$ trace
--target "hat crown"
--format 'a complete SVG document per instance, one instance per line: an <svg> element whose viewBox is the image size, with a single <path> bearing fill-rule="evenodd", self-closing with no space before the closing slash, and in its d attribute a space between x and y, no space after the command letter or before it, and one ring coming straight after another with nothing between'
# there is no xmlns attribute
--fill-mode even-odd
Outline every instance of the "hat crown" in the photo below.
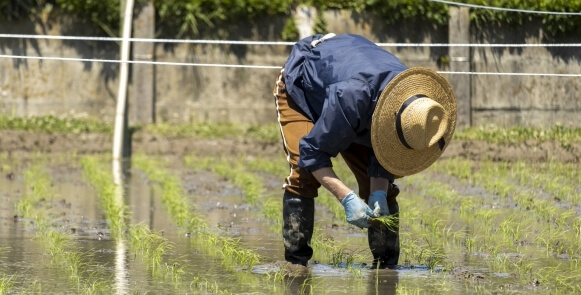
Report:
<svg viewBox="0 0 581 295"><path fill-rule="evenodd" d="M378 100L371 125L371 136L372 146L379 163L388 171L397 176L405 176L414 174L424 170L435 162L449 145L454 132L457 118L457 110L456 99L450 84L436 72L426 68L417 67L405 70L393 78L383 90Z"/></svg>
<svg viewBox="0 0 581 295"><path fill-rule="evenodd" d="M448 115L445 109L442 105L428 97L423 97L414 101L405 109L401 115L401 125L405 141L413 150L422 150L430 147L437 143L444 135L448 127Z"/></svg>

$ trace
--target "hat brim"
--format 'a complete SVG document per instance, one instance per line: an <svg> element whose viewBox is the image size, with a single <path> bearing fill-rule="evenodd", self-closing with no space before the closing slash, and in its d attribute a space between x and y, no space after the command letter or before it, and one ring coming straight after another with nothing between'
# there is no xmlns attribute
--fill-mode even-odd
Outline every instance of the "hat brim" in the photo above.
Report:
<svg viewBox="0 0 581 295"><path fill-rule="evenodd" d="M371 140L373 149L380 164L387 170L397 176L408 176L424 170L434 163L441 155L449 144L455 129L457 118L457 109L456 98L450 85L445 79L434 71L426 68L416 67L405 70L392 79L382 92L378 100L373 116L371 128ZM420 94L424 95L436 101L442 105L448 114L448 127L443 136L445 145L441 147L437 144L422 150L409 149L402 144L397 134L396 125L396 115L403 102L412 96Z"/></svg>

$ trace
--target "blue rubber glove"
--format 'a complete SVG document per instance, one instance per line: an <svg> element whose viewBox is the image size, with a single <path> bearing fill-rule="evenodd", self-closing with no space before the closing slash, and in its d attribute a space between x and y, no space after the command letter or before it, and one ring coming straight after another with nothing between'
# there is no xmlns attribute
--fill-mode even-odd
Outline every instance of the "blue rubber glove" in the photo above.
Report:
<svg viewBox="0 0 581 295"><path fill-rule="evenodd" d="M345 209L346 217L347 222L358 227L363 228L369 228L369 220L373 213L370 207L360 198L353 192L349 192L341 202Z"/></svg>
<svg viewBox="0 0 581 295"><path fill-rule="evenodd" d="M385 191L381 190L376 190L370 195L369 200L369 207L373 209L373 215L371 216L375 217L388 216L389 214L389 210L387 202L387 194Z"/></svg>

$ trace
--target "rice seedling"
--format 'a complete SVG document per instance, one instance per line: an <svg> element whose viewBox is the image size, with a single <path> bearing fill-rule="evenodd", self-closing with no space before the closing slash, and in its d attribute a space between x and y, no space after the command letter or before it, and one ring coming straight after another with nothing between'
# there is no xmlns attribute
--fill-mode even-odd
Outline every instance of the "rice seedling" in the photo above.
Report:
<svg viewBox="0 0 581 295"><path fill-rule="evenodd" d="M13 275L6 275L4 274L0 276L0 295L9 294L11 294L11 291L14 285L15 276Z"/></svg>
<svg viewBox="0 0 581 295"><path fill-rule="evenodd" d="M522 184L526 182L528 187L547 173L537 169L524 168L524 163L516 169L512 166L505 163L482 162L473 172L471 176L462 180L472 184L480 185L501 196L505 201L499 205L506 204L510 206L515 202L520 210L489 216L490 212L474 210L472 202L466 202L461 207L462 215L467 216L471 215L475 225L476 220L481 220L490 230L483 244L487 245L483 250L490 254L493 259L488 261L490 270L516 274L522 284L527 284L526 280L536 277L544 286L558 286L570 290L574 290L568 279L555 271L547 272L550 268L539 268L539 263L536 259L543 257L549 258L564 254L568 257L575 257L579 256L576 231L578 219L572 210L561 208L552 200L545 197L537 190L523 189ZM519 249L527 250L527 259L520 259L516 256L506 255L511 252ZM444 162L433 166L440 171L449 165ZM468 239L467 246L479 243L480 238L474 237L474 243ZM538 247L526 247L527 243ZM579 269L574 269L572 273L578 273ZM554 269L562 269L558 265Z"/></svg>
<svg viewBox="0 0 581 295"><path fill-rule="evenodd" d="M127 210L122 200L123 195L122 188L116 185L110 172L100 167L102 165L102 161L97 157L83 157L80 162L84 175L91 183L95 188L101 201L101 206L105 212L105 215L110 227L113 236L117 239L122 238L123 233L127 226L127 221L128 215Z"/></svg>
<svg viewBox="0 0 581 295"><path fill-rule="evenodd" d="M16 206L20 215L24 217L33 217L34 219L37 232L36 237L45 248L47 252L52 258L53 263L61 265L64 269L68 270L69 278L77 288L77 292L88 294L94 294L92 290L95 290L96 286L101 287L96 292L108 292L110 285L102 283L101 279L90 276L90 253L84 253L74 250L74 246L70 239L66 234L59 232L57 228L51 225L52 221L48 218L40 204L44 202L48 202L55 196L51 189L51 179L49 174L43 170L43 163L38 162L37 164L29 168L25 173L25 177L27 181L30 191L27 198L21 200Z"/></svg>
<svg viewBox="0 0 581 295"><path fill-rule="evenodd" d="M303 281L300 287L299 294L314 294L314 280L316 280L312 277L310 277Z"/></svg>
<svg viewBox="0 0 581 295"><path fill-rule="evenodd" d="M130 213L120 199L123 195L120 187L116 185L110 172L100 165L101 162L95 157L84 157L81 162L84 174L90 181L98 192L101 201L106 213L106 219L108 220L115 239L121 241L128 239L132 249L141 258L146 262L146 267L151 271L153 275L159 278L171 278L171 281L177 286L181 282L182 268L176 263L168 263L164 262L164 256L173 249L173 244L159 235L154 233L146 225L131 225L126 222Z"/></svg>
<svg viewBox="0 0 581 295"><path fill-rule="evenodd" d="M397 294L400 295L418 295L423 294L424 290L422 287L418 286L413 287L407 286L403 284L398 284L397 287Z"/></svg>
<svg viewBox="0 0 581 295"><path fill-rule="evenodd" d="M212 294L218 294L216 295L223 294L225 295L234 294L226 290L222 290L217 284L216 282L212 283L205 278L197 277L195 277L192 281L189 287L193 290L197 290Z"/></svg>
<svg viewBox="0 0 581 295"><path fill-rule="evenodd" d="M290 170L288 162L282 157L276 157L275 159L263 157L245 157L239 156L239 161L245 163L247 167L246 168L252 170L250 171L258 172L273 176L281 179L289 174Z"/></svg>
<svg viewBox="0 0 581 295"><path fill-rule="evenodd" d="M245 172L246 167L245 167L239 162L216 159L200 159L190 156L185 158L186 165L200 169L204 169L209 170L229 179L234 183L242 188L245 194L247 202L251 205L257 205L258 200L265 194L261 180L257 177L251 174Z"/></svg>
<svg viewBox="0 0 581 295"><path fill-rule="evenodd" d="M371 219L370 223L372 226L383 227L390 231L395 232L399 226L399 216L397 215L387 215L389 216L384 216L373 218Z"/></svg>
<svg viewBox="0 0 581 295"><path fill-rule="evenodd" d="M190 156L185 159L186 165L199 169L205 169L210 170L233 181L233 182L241 187L245 194L247 202L252 205L257 205L257 201L259 197L266 200L261 206L261 210L262 216L275 221L276 228L270 227L273 231L279 233L282 227L282 199L277 195L273 199L268 196L264 197L264 188L262 182L259 177L247 173L246 168L239 163L234 163L225 160L205 158L206 159L200 159L194 156ZM315 229L312 241L312 245L323 253L330 260L332 265L337 266L341 263L343 258L348 258L346 264L349 269L353 264L353 255L344 255L344 247L333 243L329 243L329 240L317 234L319 230ZM344 211L341 205L333 198L328 197L323 199L323 203L339 212L344 220ZM274 169L270 166L261 166L257 164L250 164L262 172L258 167L265 167L268 169ZM251 159L245 162L252 162L256 159ZM318 197L317 201L321 201L322 197ZM256 160L260 163L262 161Z"/></svg>
<svg viewBox="0 0 581 295"><path fill-rule="evenodd" d="M205 241L209 247L216 246L217 251L222 254L221 256L224 262L232 261L234 264L245 267L250 268L259 262L259 255L251 250L240 247L239 241L231 238L221 236L215 233L208 231L207 225L199 218L194 216L192 212L194 211L188 203L184 195L180 180L176 177L166 172L159 163L146 157L137 155L134 159L135 166L144 171L152 181L159 183L162 190L162 201L166 206L171 216L175 219L177 224L189 232L202 238L198 240Z"/></svg>
<svg viewBox="0 0 581 295"><path fill-rule="evenodd" d="M148 226L142 225L136 225L130 227L128 231L129 241L132 248L144 258L144 260L149 262L147 266L151 269L154 274L164 270L163 265L162 257L172 249L172 244L166 239L156 234L152 233ZM173 269L169 274L174 274Z"/></svg>

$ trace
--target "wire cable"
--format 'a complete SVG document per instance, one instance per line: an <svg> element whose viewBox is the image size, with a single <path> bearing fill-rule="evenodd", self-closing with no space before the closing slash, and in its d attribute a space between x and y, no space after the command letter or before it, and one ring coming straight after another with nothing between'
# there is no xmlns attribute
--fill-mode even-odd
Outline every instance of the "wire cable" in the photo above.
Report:
<svg viewBox="0 0 581 295"><path fill-rule="evenodd" d="M273 69L280 70L282 66L254 65L226 64L193 63L169 62L143 61L127 61L128 64L141 64L160 65L183 66L210 67L229 68L269 69ZM509 76L535 76L558 77L581 77L581 74L563 74L541 73L514 73L492 72L463 72L439 71L438 73L443 74L466 75L486 75ZM34 60L74 61L87 62L116 63L123 63L119 60L97 59L72 58L56 57L25 56L7 55L0 55L0 58L27 59Z"/></svg>
<svg viewBox="0 0 581 295"><path fill-rule="evenodd" d="M219 64L197 63L166 62L146 61L127 61L128 64L142 64L163 65L186 66L209 67L249 68L254 69L276 69L280 70L282 66L273 66L251 65L229 64ZM0 55L0 58L26 59L35 60L45 60L68 61L93 62L110 63L124 63L119 60L97 59L76 58L54 57L27 56L5 55Z"/></svg>
<svg viewBox="0 0 581 295"><path fill-rule="evenodd" d="M497 44L447 43L375 43L381 47L486 47L495 48L502 47L581 47L581 43L552 43L544 44L540 43L534 44L513 44L509 43ZM293 46L296 42L259 41L214 40L162 39L138 38L128 38L129 41L134 42L170 43L199 44L213 44L236 45L263 45L286 46ZM61 40L97 41L112 41L116 42L124 40L122 38L110 37L96 37L74 36L33 35L15 34L0 34L0 38L36 39Z"/></svg>
<svg viewBox="0 0 581 295"><path fill-rule="evenodd" d="M528 10L518 9L504 8L498 7L486 6L471 4L455 2L451 1L439 0L429 0L427 1L441 3L451 5L462 6L474 8L483 9L497 10L511 12L527 13L538 14L561 15L576 16L581 16L581 13L575 12L565 12L543 11Z"/></svg>
<svg viewBox="0 0 581 295"><path fill-rule="evenodd" d="M140 42L163 43L173 43L196 44L215 44L238 45L284 45L286 46L293 45L297 42L267 41L245 41L223 40L181 39L164 39L142 38L126 38L132 42ZM71 36L40 35L18 34L0 34L0 38L32 39L62 40L94 41L109 41L118 42L123 41L123 38L117 37L105 37Z"/></svg>

